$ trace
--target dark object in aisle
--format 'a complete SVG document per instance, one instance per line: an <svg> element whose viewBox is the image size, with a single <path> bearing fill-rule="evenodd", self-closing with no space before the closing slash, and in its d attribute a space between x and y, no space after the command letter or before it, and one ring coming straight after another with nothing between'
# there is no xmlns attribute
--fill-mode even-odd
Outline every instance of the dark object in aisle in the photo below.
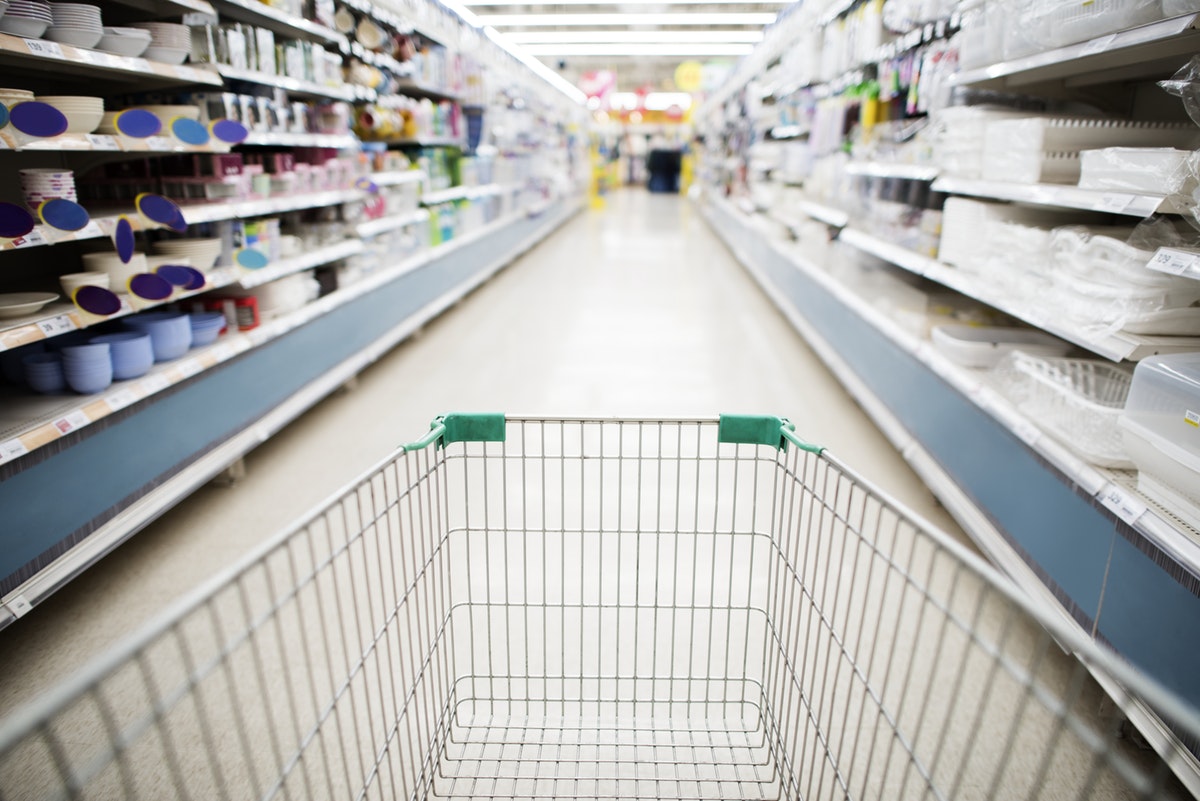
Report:
<svg viewBox="0 0 1200 801"><path fill-rule="evenodd" d="M649 175L648 188L650 192L676 193L679 191L679 186L681 167L681 152L677 150L657 150L650 150L647 162Z"/></svg>

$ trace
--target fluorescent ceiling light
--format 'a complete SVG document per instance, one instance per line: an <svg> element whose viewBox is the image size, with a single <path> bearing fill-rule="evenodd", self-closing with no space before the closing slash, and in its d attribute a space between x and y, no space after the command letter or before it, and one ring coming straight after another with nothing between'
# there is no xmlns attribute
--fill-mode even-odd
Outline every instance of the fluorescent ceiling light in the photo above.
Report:
<svg viewBox="0 0 1200 801"><path fill-rule="evenodd" d="M716 43L712 44L695 43L667 44L610 43L606 44L538 44L521 46L521 50L533 56L579 57L590 56L666 56L689 57L718 56L742 56L750 54L753 50L753 44Z"/></svg>
<svg viewBox="0 0 1200 801"><path fill-rule="evenodd" d="M489 14L478 17L483 24L495 27L525 27L618 26L661 25L670 26L699 26L744 25L765 26L773 23L777 15L769 12L737 13L680 13L581 14Z"/></svg>
<svg viewBox="0 0 1200 801"><path fill-rule="evenodd" d="M642 104L648 110L667 110L673 106L677 106L685 110L692 105L692 98L690 94L682 92L651 92L646 95ZM639 98L637 94L630 92L617 92L608 94L607 99L610 108L617 111L626 110L631 111L639 108Z"/></svg>
<svg viewBox="0 0 1200 801"><path fill-rule="evenodd" d="M644 31L599 30L595 31L558 31L510 32L505 35L512 42L521 45L558 44L591 44L610 43L631 44L635 43L650 44L692 44L737 43L753 44L762 40L762 31Z"/></svg>

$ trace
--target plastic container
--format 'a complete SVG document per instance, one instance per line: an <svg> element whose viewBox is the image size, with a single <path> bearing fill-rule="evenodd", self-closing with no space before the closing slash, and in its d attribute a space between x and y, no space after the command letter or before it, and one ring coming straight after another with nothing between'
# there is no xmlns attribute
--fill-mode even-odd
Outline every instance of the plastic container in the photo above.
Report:
<svg viewBox="0 0 1200 801"><path fill-rule="evenodd" d="M1158 502L1195 528L1200 528L1200 352L1146 358L1139 362L1135 370L1124 413L1119 420L1125 448L1138 470L1138 490Z"/></svg>
<svg viewBox="0 0 1200 801"><path fill-rule="evenodd" d="M989 327L962 325L935 326L932 330L932 342L942 354L960 366L975 368L993 368L1006 356L1017 350L1041 356L1063 356L1071 349L1070 345L1048 334L1033 329L1010 327Z"/></svg>
<svg viewBox="0 0 1200 801"><path fill-rule="evenodd" d="M1133 464L1124 449L1118 420L1124 408L1132 378L1131 372L1109 362L1091 359L1043 358L1017 350L998 364L996 378L999 390L1016 405L1018 409L1069 449L1089 463L1109 468L1132 468Z"/></svg>

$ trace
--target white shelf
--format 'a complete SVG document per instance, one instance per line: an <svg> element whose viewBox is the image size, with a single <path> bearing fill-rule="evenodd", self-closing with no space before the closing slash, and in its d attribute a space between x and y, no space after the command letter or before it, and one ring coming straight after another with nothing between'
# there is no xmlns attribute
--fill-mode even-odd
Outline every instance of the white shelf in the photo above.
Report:
<svg viewBox="0 0 1200 801"><path fill-rule="evenodd" d="M1182 211L1173 201L1163 195L1145 195L1119 192L1084 189L1075 186L1047 184L1025 184L945 176L937 179L932 188L940 192L1058 207L1072 208L1144 218L1156 213L1178 213Z"/></svg>
<svg viewBox="0 0 1200 801"><path fill-rule="evenodd" d="M430 137L403 138L380 140L364 140L370 142L381 142L387 145L403 147L451 147L464 148L466 139L461 139L446 137Z"/></svg>
<svg viewBox="0 0 1200 801"><path fill-rule="evenodd" d="M181 205L184 217L188 224L194 224L275 214L304 209L331 206L363 199L365 196L361 189L344 189L228 203L218 203Z"/></svg>
<svg viewBox="0 0 1200 801"><path fill-rule="evenodd" d="M97 319L78 310L72 302L54 302L33 315L5 320L0 329L0 352L5 351L73 331L83 330L93 324L123 317L138 311L188 298L201 293L231 285L237 281L238 272L232 267L217 267L206 272L207 283L201 289L175 293L168 300L158 303L138 300L136 310L128 295L117 295L121 300L121 309L113 315Z"/></svg>
<svg viewBox="0 0 1200 801"><path fill-rule="evenodd" d="M195 84L218 86L222 84L221 77L208 70L184 65L170 65L139 58L130 58L38 39L27 39L0 33L0 61L11 64L18 68L28 68L85 78L114 80L160 86Z"/></svg>
<svg viewBox="0 0 1200 801"><path fill-rule="evenodd" d="M339 134L330 134L295 132L251 132L241 144L249 146L282 147L306 147L340 149L350 149L358 147L360 143L357 137L353 133Z"/></svg>
<svg viewBox="0 0 1200 801"><path fill-rule="evenodd" d="M228 80L247 82L281 89L292 94L353 102L357 100L371 100L376 96L372 90L348 84L332 86L251 70L245 70L222 64L207 65L212 72Z"/></svg>
<svg viewBox="0 0 1200 801"><path fill-rule="evenodd" d="M426 180L426 176L424 172L419 170L403 170L380 173L376 173L371 176L372 182L379 186L391 186L400 185L408 183L421 183Z"/></svg>
<svg viewBox="0 0 1200 801"><path fill-rule="evenodd" d="M1089 85L1136 76L1162 74L1166 78L1193 53L1200 49L1200 35L1197 31L1197 14L1186 14L1084 42L978 68L963 70L950 78L953 85L993 85L1014 87L1061 80L1068 85Z"/></svg>
<svg viewBox="0 0 1200 801"><path fill-rule="evenodd" d="M901 326L848 286L813 264L794 246L776 241L771 246L791 262L810 279L819 284L901 348L998 421L1098 503L1163 549L1195 575L1200 576L1200 534L1180 527L1132 488L1131 473L1098 468L1084 461L1039 427L1036 422L1022 413L987 381L985 372L962 367L949 360L929 341L921 338ZM754 224L755 220L743 217L744 224L754 227L758 236L769 237L768 229ZM717 200L709 200L715 205L722 205L728 213L734 213L732 204ZM858 232L848 229L842 235L850 234L853 240Z"/></svg>
<svg viewBox="0 0 1200 801"><path fill-rule="evenodd" d="M250 288L274 281L289 275L360 254L364 251L364 244L359 239L352 239L316 249L299 256L283 259L256 270L242 270L238 285L244 288Z"/></svg>
<svg viewBox="0 0 1200 801"><path fill-rule="evenodd" d="M853 228L845 228L840 235L840 240L858 249L876 256L908 271L927 278L975 299L1103 357L1116 361L1126 359L1135 361L1156 354L1191 352L1200 350L1200 337L1163 337L1143 336L1121 332L1098 338L1064 325L1060 322L1040 315L1031 314L1008 299L991 295L977 285L975 278L947 265Z"/></svg>
<svg viewBox="0 0 1200 801"><path fill-rule="evenodd" d="M465 186L453 187L443 190L422 194L421 203L428 206L461 199L474 199L504 193L505 185L492 183L478 186Z"/></svg>
<svg viewBox="0 0 1200 801"><path fill-rule="evenodd" d="M427 221L430 217L429 212L422 209L385 217L358 224L355 229L357 236L364 238L368 238L387 232L396 230L412 224Z"/></svg>
<svg viewBox="0 0 1200 801"><path fill-rule="evenodd" d="M278 9L257 0L213 0L214 6L222 19L231 19L265 28L284 35L290 39L302 39L332 46L345 52L349 47L349 42L345 36L336 31L313 22Z"/></svg>
<svg viewBox="0 0 1200 801"><path fill-rule="evenodd" d="M144 138L137 138L115 135L93 134L65 134L54 137L32 139L22 136L9 126L0 131L0 150L7 149L24 152L117 152L140 153L222 153L229 152L231 145L214 140L205 145L188 145L169 135Z"/></svg>
<svg viewBox="0 0 1200 801"><path fill-rule="evenodd" d="M800 211L810 218L836 228L842 228L849 224L849 215L842 210L813 201L804 200L797 204Z"/></svg>
<svg viewBox="0 0 1200 801"><path fill-rule="evenodd" d="M938 177L938 168L926 165L916 165L880 162L851 162L846 167L845 173L852 175L887 178L897 178L922 181L927 180L931 181Z"/></svg>

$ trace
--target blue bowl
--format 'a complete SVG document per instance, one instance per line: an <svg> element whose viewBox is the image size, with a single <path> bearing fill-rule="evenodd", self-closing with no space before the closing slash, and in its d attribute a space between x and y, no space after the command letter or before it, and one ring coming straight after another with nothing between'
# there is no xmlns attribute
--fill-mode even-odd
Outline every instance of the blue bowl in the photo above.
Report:
<svg viewBox="0 0 1200 801"><path fill-rule="evenodd" d="M107 342L111 349L114 380L124 380L135 378L145 374L154 363L154 353L150 335L144 331L128 331L93 337L91 342Z"/></svg>
<svg viewBox="0 0 1200 801"><path fill-rule="evenodd" d="M25 381L34 391L44 394L51 394L60 392L67 387L61 364L61 357L56 353L33 353L25 356L22 361L25 369Z"/></svg>
<svg viewBox="0 0 1200 801"><path fill-rule="evenodd" d="M106 371L84 374L76 374L68 372L65 377L66 383L71 389L80 394L93 394L101 391L111 386L113 378L112 369Z"/></svg>
<svg viewBox="0 0 1200 801"><path fill-rule="evenodd" d="M184 355L191 346L192 332L189 317L181 313L161 312L136 315L127 319L126 324L136 330L144 331L149 334L154 355L155 361L160 362L175 359Z"/></svg>

